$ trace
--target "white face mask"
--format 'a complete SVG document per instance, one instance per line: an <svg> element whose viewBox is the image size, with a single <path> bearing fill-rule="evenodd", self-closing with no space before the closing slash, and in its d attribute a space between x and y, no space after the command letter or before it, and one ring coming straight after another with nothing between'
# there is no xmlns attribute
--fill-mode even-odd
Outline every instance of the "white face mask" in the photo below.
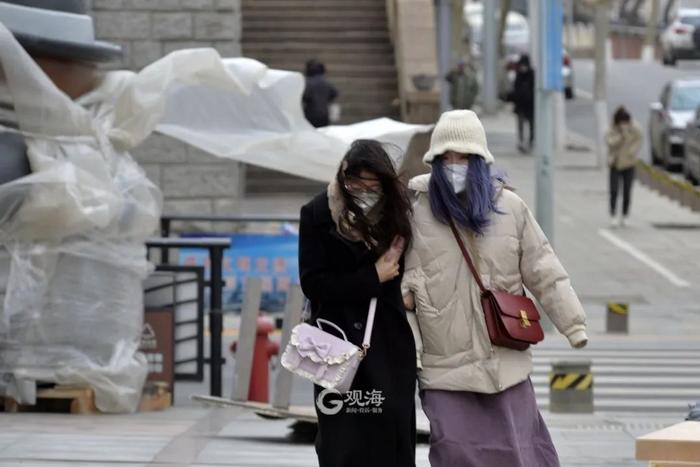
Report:
<svg viewBox="0 0 700 467"><path fill-rule="evenodd" d="M466 186L468 169L468 165L462 164L444 164L445 173L452 185L455 193L460 193L466 190Z"/></svg>
<svg viewBox="0 0 700 467"><path fill-rule="evenodd" d="M364 192L354 195L356 204L362 210L365 215L374 208L381 199L381 195L379 193L369 192Z"/></svg>

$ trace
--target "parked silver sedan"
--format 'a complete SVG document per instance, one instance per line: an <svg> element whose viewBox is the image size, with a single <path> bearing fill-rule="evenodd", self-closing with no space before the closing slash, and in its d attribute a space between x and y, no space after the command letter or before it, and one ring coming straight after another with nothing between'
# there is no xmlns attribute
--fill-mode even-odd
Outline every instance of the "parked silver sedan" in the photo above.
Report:
<svg viewBox="0 0 700 467"><path fill-rule="evenodd" d="M683 167L684 153L686 126L694 117L695 111L700 105L700 80L675 80L664 86L659 102L652 103L649 121L649 132L652 162L670 168Z"/></svg>
<svg viewBox="0 0 700 467"><path fill-rule="evenodd" d="M698 108L693 119L687 124L685 143L685 158L683 171L686 179L696 185L700 183L700 108Z"/></svg>

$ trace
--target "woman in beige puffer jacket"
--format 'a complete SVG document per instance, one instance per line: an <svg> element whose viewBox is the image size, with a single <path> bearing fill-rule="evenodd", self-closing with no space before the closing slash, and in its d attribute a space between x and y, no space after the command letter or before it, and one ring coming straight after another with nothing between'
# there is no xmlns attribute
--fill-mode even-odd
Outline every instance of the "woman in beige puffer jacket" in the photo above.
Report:
<svg viewBox="0 0 700 467"><path fill-rule="evenodd" d="M436 467L452 465L483 467L497 466L550 467L559 465L555 449L539 413L529 376L532 370L531 353L491 345L480 301L480 291L463 257L447 222L451 216L457 225L484 284L489 289L521 295L524 286L532 293L559 331L566 336L574 348L586 345L585 315L567 274L525 203L502 182L491 177L489 168L494 159L487 147L484 129L472 111L451 111L442 115L432 135L431 148L423 160L432 166L431 174L412 178L408 187L415 193L413 243L406 257L406 271L402 286L407 307L415 310L420 334L416 340L422 344L419 378L423 407L431 423L431 466Z"/></svg>

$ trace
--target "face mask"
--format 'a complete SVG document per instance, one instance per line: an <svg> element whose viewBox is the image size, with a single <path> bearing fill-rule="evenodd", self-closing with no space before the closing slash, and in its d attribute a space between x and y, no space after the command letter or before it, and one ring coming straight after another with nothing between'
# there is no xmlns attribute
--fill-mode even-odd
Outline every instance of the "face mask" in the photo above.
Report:
<svg viewBox="0 0 700 467"><path fill-rule="evenodd" d="M371 192L364 192L354 195L356 204L362 210L365 215L371 211L381 199L381 195L379 193Z"/></svg>
<svg viewBox="0 0 700 467"><path fill-rule="evenodd" d="M455 193L460 193L465 191L466 187L467 176L468 170L468 165L460 164L445 164L445 173L452 185Z"/></svg>

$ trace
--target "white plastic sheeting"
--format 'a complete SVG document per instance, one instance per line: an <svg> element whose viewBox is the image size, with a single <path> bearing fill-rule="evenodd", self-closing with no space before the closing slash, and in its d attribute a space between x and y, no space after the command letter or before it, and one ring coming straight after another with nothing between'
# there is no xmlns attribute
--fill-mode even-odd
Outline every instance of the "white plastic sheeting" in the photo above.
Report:
<svg viewBox="0 0 700 467"><path fill-rule="evenodd" d="M143 241L157 228L162 202L160 192L127 153L156 130L217 156L317 180L330 181L351 141L367 137L394 145L397 167L414 134L430 130L428 126L408 125L386 119L316 130L304 118L300 102L305 79L298 73L272 70L251 59L221 59L213 49L177 51L136 73L125 71L107 73L97 88L74 102L57 89L0 23L0 62L21 132L26 140L33 174L0 187L0 240L10 253L11 265L3 309L0 313L0 373L11 381L53 381L65 384L90 384L95 390L97 407L104 412L130 412L137 408L147 363L138 350L143 314L141 282L149 272ZM6 390L20 400L25 398L19 382Z"/></svg>
<svg viewBox="0 0 700 467"><path fill-rule="evenodd" d="M0 63L26 145L33 174L0 186L0 239L10 255L10 269L0 321L0 372L9 383L6 392L22 402L32 402L33 391L26 391L25 381L52 381L63 384L89 384L95 391L97 408L106 412L129 412L137 409L148 363L138 351L143 318L142 283L151 267L146 259L144 241L158 225L162 202L160 192L127 153L116 150L107 137L105 124L59 91L15 41L11 34L0 24Z"/></svg>

